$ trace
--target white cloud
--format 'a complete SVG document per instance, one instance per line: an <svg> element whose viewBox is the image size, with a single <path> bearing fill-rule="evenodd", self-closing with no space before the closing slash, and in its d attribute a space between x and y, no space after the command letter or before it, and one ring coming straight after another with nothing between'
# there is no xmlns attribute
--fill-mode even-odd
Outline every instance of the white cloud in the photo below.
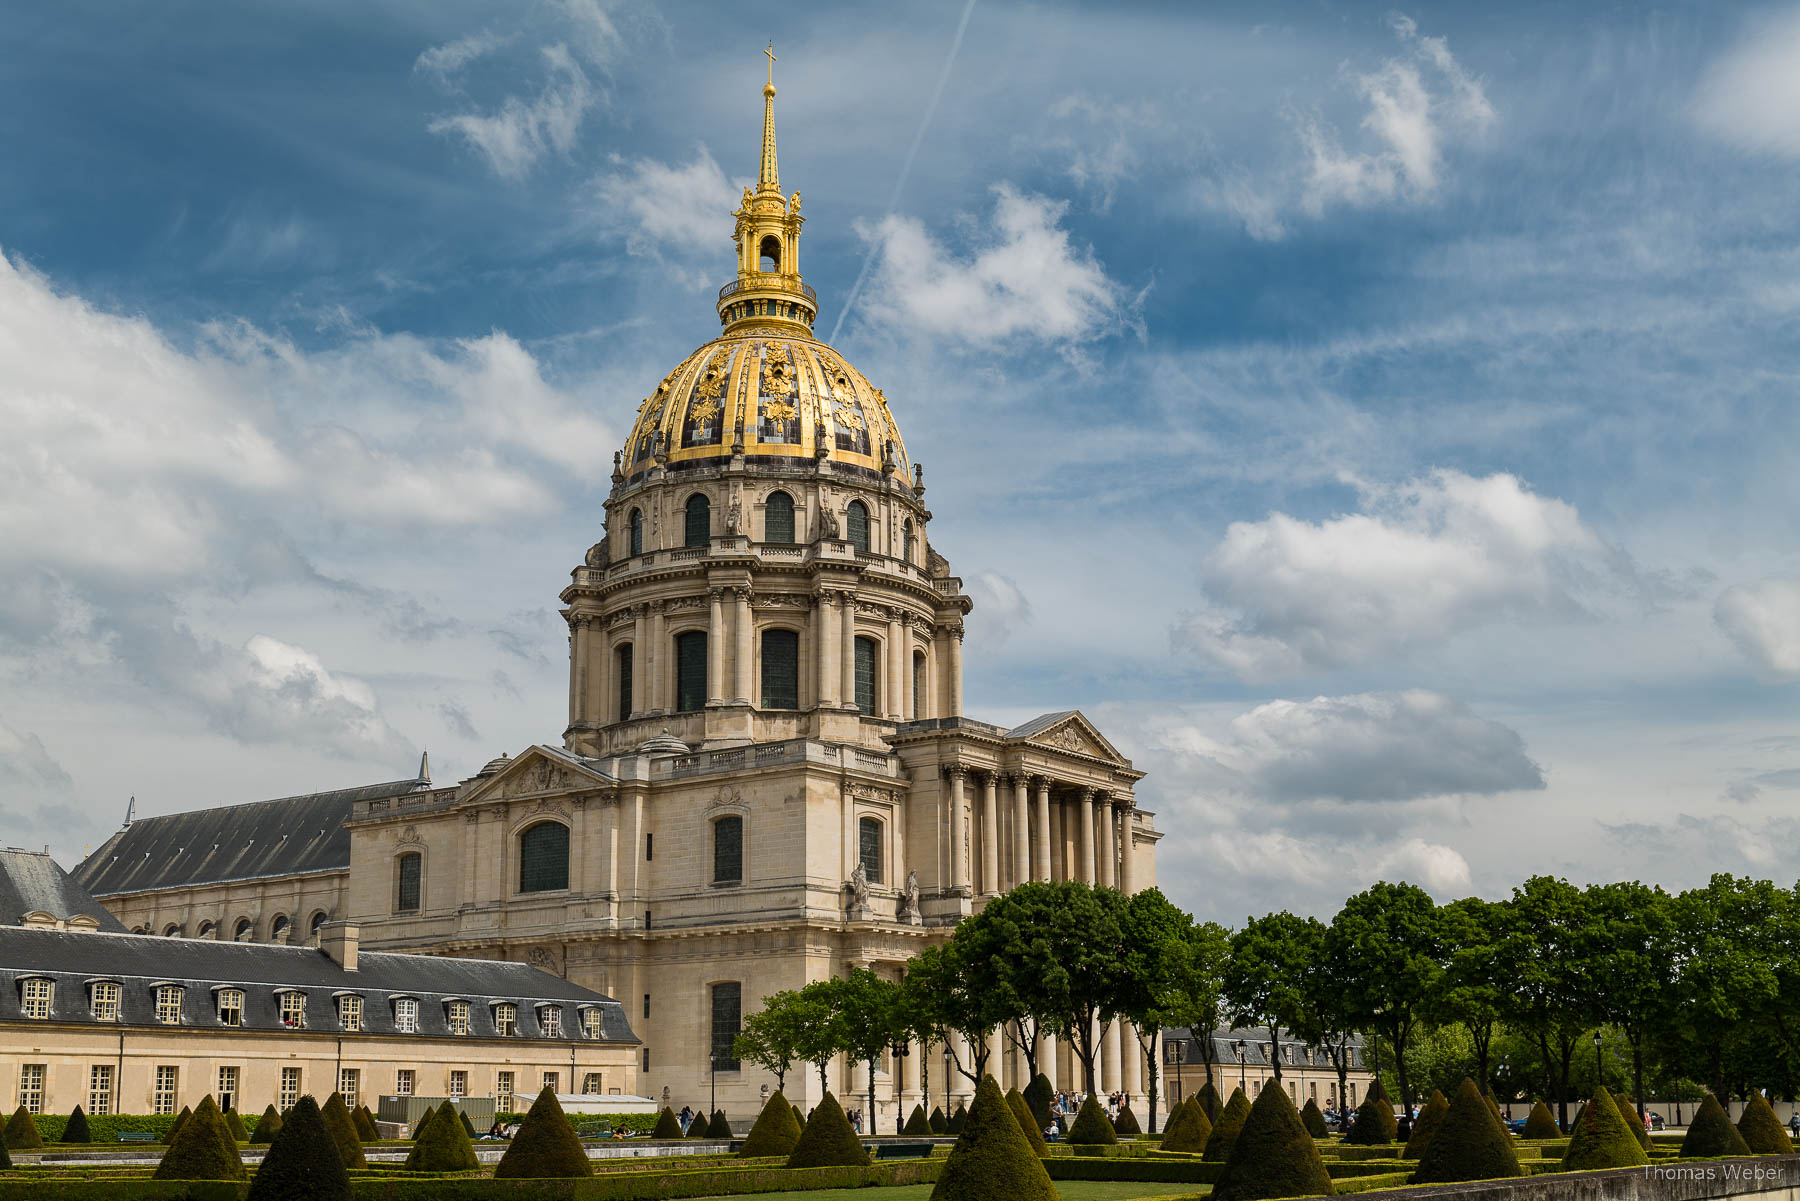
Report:
<svg viewBox="0 0 1800 1201"><path fill-rule="evenodd" d="M1741 40L1706 70L1692 99L1692 113L1699 126L1720 140L1750 150L1800 158L1800 9L1792 9L1756 21Z"/></svg>
<svg viewBox="0 0 1800 1201"><path fill-rule="evenodd" d="M1453 135L1481 135L1497 118L1481 84L1456 61L1443 38L1420 36L1412 19L1396 14L1392 27L1409 52L1389 59L1372 73L1351 75L1351 82L1368 107L1361 123L1374 147L1366 150L1346 149L1333 133L1311 118L1300 123L1300 135L1309 160L1304 207L1315 216L1333 203L1365 205L1388 201L1419 202L1433 195L1441 184L1445 146Z"/></svg>
<svg viewBox="0 0 1800 1201"><path fill-rule="evenodd" d="M510 36L486 30L482 30L430 48L422 52L415 61L413 70L418 73L433 75L442 83L448 85L452 78L465 67L511 41Z"/></svg>
<svg viewBox="0 0 1800 1201"><path fill-rule="evenodd" d="M1762 670L1782 676L1800 676L1800 578L1769 578L1747 584L1733 585L1720 595L1714 609L1714 620L1745 657Z"/></svg>
<svg viewBox="0 0 1800 1201"><path fill-rule="evenodd" d="M218 702L212 709L212 719L241 740L255 742L287 741L300 737L352 757L396 757L412 748L382 717L374 690L361 680L331 673L315 654L259 633L247 641L241 655L220 655L211 672L198 673L192 683L199 693Z"/></svg>
<svg viewBox="0 0 1800 1201"><path fill-rule="evenodd" d="M1231 523L1222 542L1200 565L1210 608L1186 618L1176 629L1176 643L1247 680L1359 663L1407 646L1435 642L1464 629L1506 619L1584 616L1601 597L1643 587L1627 558L1609 547L1566 502L1538 496L1509 473L1476 478L1454 470L1441 470L1395 487L1360 486L1363 511L1312 523L1278 512L1261 521Z"/></svg>
<svg viewBox="0 0 1800 1201"><path fill-rule="evenodd" d="M559 44L542 48L546 78L536 95L528 99L516 95L507 97L496 111L457 114L434 119L429 125L430 132L460 137L484 156L493 171L502 177L519 178L550 152L566 154L572 149L586 113L595 100L589 80L565 45Z"/></svg>
<svg viewBox="0 0 1800 1201"><path fill-rule="evenodd" d="M1469 894L1472 876L1466 859L1452 847L1412 837L1394 846L1375 841L1348 843L1337 837L1327 839L1270 831L1234 831L1206 834L1196 841L1194 852L1205 860L1213 891L1231 893L1241 912L1276 906L1329 918L1345 897L1379 880L1415 883L1442 901ZM1236 916L1227 912L1219 915L1230 921Z"/></svg>
<svg viewBox="0 0 1800 1201"><path fill-rule="evenodd" d="M623 230L628 250L633 254L689 256L706 253L714 263L723 258L731 234L731 214L739 204L741 183L736 189L703 144L688 165L673 165L650 159L613 158L613 171L596 179L594 186L600 203L594 214L605 228ZM695 276L705 283L711 276Z"/></svg>
<svg viewBox="0 0 1800 1201"><path fill-rule="evenodd" d="M995 208L991 223L975 232L968 254L959 256L940 246L916 219L890 215L873 228L858 225L858 234L878 247L877 263L862 307L870 320L897 328L988 348L1011 342L1036 341L1075 345L1114 333L1136 320L1135 306L1089 249L1075 247L1061 223L1068 205L1001 184L994 186Z"/></svg>
<svg viewBox="0 0 1800 1201"><path fill-rule="evenodd" d="M31 732L19 731L0 721L0 787L5 794L31 802L46 793L67 793L73 782L68 773L50 754L39 737Z"/></svg>
<svg viewBox="0 0 1800 1201"><path fill-rule="evenodd" d="M967 590L974 604L969 620L987 646L1001 646L1015 630L1030 623L1032 615L1029 599L1010 577L994 571L979 571L967 580Z"/></svg>
<svg viewBox="0 0 1800 1201"><path fill-rule="evenodd" d="M1468 863L1461 853L1449 846L1430 843L1415 837L1379 854L1372 867L1375 878L1414 883L1441 898L1466 895L1471 885L1471 873Z"/></svg>

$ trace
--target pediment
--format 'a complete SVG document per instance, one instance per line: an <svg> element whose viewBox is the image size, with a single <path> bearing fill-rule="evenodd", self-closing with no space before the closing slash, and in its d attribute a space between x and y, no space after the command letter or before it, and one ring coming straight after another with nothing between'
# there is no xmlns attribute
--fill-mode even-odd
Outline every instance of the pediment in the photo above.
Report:
<svg viewBox="0 0 1800 1201"><path fill-rule="evenodd" d="M617 786L613 777L577 758L539 746L533 746L510 761L503 769L471 790L464 800L486 802L563 795Z"/></svg>
<svg viewBox="0 0 1800 1201"><path fill-rule="evenodd" d="M1102 759L1127 767L1129 762L1080 711L1069 711L1065 714L1047 715L1008 732L1008 741L1021 741L1052 750Z"/></svg>

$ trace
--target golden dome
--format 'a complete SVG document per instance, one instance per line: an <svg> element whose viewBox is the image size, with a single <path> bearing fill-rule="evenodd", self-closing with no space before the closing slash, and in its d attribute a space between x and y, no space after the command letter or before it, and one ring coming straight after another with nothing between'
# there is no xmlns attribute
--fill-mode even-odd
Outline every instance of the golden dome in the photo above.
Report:
<svg viewBox="0 0 1800 1201"><path fill-rule="evenodd" d="M744 454L747 464L795 464L820 458L878 475L891 470L906 482L911 470L905 447L882 392L826 344L779 328L733 330L699 348L674 369L641 406L619 467L626 480L639 476L661 462L673 468Z"/></svg>

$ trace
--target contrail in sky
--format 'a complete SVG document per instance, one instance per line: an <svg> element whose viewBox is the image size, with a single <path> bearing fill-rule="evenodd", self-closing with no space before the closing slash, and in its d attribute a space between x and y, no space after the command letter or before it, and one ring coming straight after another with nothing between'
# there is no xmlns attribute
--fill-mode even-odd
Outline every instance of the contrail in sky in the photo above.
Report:
<svg viewBox="0 0 1800 1201"><path fill-rule="evenodd" d="M890 198L884 218L895 210L924 137L937 109L977 0L967 0L928 106L920 123ZM845 321L856 303L878 247L871 244L848 297L835 323L828 342L834 345Z"/></svg>

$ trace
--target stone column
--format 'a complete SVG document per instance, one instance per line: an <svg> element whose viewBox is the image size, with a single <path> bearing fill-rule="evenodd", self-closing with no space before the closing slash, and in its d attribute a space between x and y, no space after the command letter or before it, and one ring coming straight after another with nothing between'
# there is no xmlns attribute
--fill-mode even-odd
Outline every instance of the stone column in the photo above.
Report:
<svg viewBox="0 0 1800 1201"><path fill-rule="evenodd" d="M648 680L651 658L648 652L648 632L645 607L641 605L634 608L633 639L632 656L633 660L631 708L633 716L641 716L648 708Z"/></svg>
<svg viewBox="0 0 1800 1201"><path fill-rule="evenodd" d="M835 651L837 647L833 619L833 598L830 592L820 592L816 598L813 626L813 652L816 658L816 704L822 706L835 705L838 701L836 686L838 679Z"/></svg>
<svg viewBox="0 0 1800 1201"><path fill-rule="evenodd" d="M1005 1062L1004 1058L1006 1046L1005 1039L997 1027L987 1034L986 1041L988 1052L988 1072L993 1075L1003 1092L1008 1086L1005 1081Z"/></svg>
<svg viewBox="0 0 1800 1201"><path fill-rule="evenodd" d="M896 607L890 607L889 614L886 650L888 684L883 693L881 710L889 717L899 721L905 717L902 663L904 635L901 610Z"/></svg>
<svg viewBox="0 0 1800 1201"><path fill-rule="evenodd" d="M1057 1089L1059 1044L1053 1036L1039 1032L1037 1054L1040 1071L1046 1076L1053 1091Z"/></svg>
<svg viewBox="0 0 1800 1201"><path fill-rule="evenodd" d="M1051 880L1050 853L1052 832L1050 819L1049 782L1046 777L1036 777L1036 829L1035 858L1033 863L1032 878L1039 881Z"/></svg>
<svg viewBox="0 0 1800 1201"><path fill-rule="evenodd" d="M651 602L650 661L646 666L651 675L650 709L657 712L666 712L673 707L668 694L667 663L672 657L672 649L666 646L666 621L663 602Z"/></svg>
<svg viewBox="0 0 1800 1201"><path fill-rule="evenodd" d="M1080 793L1078 808L1078 830L1079 846L1076 877L1080 881L1092 884L1096 882L1096 849L1094 845L1095 831L1094 790L1083 788Z"/></svg>
<svg viewBox="0 0 1800 1201"><path fill-rule="evenodd" d="M1014 793L1013 818L1014 850L1012 868L1009 878L1009 885L1015 887L1031 878L1030 820L1028 791L1030 782L1024 775L1015 775L1013 779Z"/></svg>
<svg viewBox="0 0 1800 1201"><path fill-rule="evenodd" d="M1115 1019L1106 1029L1103 1042L1103 1064L1104 1062L1102 1092L1120 1091L1122 1087L1121 1056L1121 1031L1119 1022Z"/></svg>
<svg viewBox="0 0 1800 1201"><path fill-rule="evenodd" d="M841 597L840 611L841 633L840 667L841 671L841 701L846 708L856 708L855 647L856 615L856 603L851 593L843 593Z"/></svg>
<svg viewBox="0 0 1800 1201"><path fill-rule="evenodd" d="M959 764L952 764L946 769L950 782L950 801L948 819L950 846L949 866L952 887L960 888L969 885L969 868L964 837L966 806L965 784L967 769Z"/></svg>
<svg viewBox="0 0 1800 1201"><path fill-rule="evenodd" d="M997 777L992 771L984 774L982 810L982 822L980 834L982 875L981 880L981 890L985 895L999 892L998 860L1000 845L998 822L997 791Z"/></svg>
<svg viewBox="0 0 1800 1201"><path fill-rule="evenodd" d="M946 1093L953 1103L946 1107L946 1118L953 1109L955 1098L969 1098L972 1092L967 1078L953 1065L946 1079ZM965 1068L971 1067L968 1041L959 1033L952 1033L951 1038L955 1058L954 1062Z"/></svg>
<svg viewBox="0 0 1800 1201"><path fill-rule="evenodd" d="M917 1103L920 1084L920 1063L926 1047L916 1041L912 1041L908 1044L909 1054L901 1059L899 1073L901 1102L904 1112L900 1115L903 1121L910 1112L910 1106Z"/></svg>
<svg viewBox="0 0 1800 1201"><path fill-rule="evenodd" d="M962 642L964 631L959 623L950 630L946 641L949 661L947 669L949 673L947 692L949 704L947 716L962 716L963 703Z"/></svg>
<svg viewBox="0 0 1800 1201"><path fill-rule="evenodd" d="M1066 803L1061 797L1051 803L1050 812L1050 835L1051 871L1050 880L1061 881L1066 878L1066 842L1067 834L1065 815Z"/></svg>
<svg viewBox="0 0 1800 1201"><path fill-rule="evenodd" d="M917 621L916 617L908 616L902 622L899 652L901 680L901 691L900 718L904 721L914 720L924 710L915 695L914 660L912 630Z"/></svg>
<svg viewBox="0 0 1800 1201"><path fill-rule="evenodd" d="M724 695L723 667L725 634L724 629L723 602L724 589L712 588L709 593L708 660L707 705L718 705L723 703Z"/></svg>
<svg viewBox="0 0 1800 1201"><path fill-rule="evenodd" d="M587 632L588 618L575 616L571 621L571 657L569 711L569 725L580 723L584 715L589 637Z"/></svg>
<svg viewBox="0 0 1800 1201"><path fill-rule="evenodd" d="M1099 857L1097 877L1097 883L1110 887L1116 887L1116 839L1114 819L1114 810L1109 797L1100 793L1096 799L1096 815L1099 825L1096 843Z"/></svg>
<svg viewBox="0 0 1800 1201"><path fill-rule="evenodd" d="M1133 834L1135 823L1134 806L1129 800L1119 803L1117 817L1120 840L1120 873L1119 888L1130 896L1135 890L1135 850Z"/></svg>
<svg viewBox="0 0 1800 1201"><path fill-rule="evenodd" d="M1131 1097L1138 1098L1144 1094L1143 1051L1136 1027L1127 1021L1121 1033L1123 1090Z"/></svg>
<svg viewBox="0 0 1800 1201"><path fill-rule="evenodd" d="M747 586L734 589L735 601L734 619L736 638L735 686L732 698L739 704L754 704L758 695L752 673L754 654L754 625L751 607L751 592Z"/></svg>

